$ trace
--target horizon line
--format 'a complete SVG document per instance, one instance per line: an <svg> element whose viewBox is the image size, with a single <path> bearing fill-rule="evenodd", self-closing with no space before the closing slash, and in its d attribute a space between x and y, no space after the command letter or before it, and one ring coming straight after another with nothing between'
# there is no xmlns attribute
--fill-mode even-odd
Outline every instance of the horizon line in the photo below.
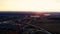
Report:
<svg viewBox="0 0 60 34"><path fill-rule="evenodd" d="M60 12L60 11L0 11L1 12Z"/></svg>

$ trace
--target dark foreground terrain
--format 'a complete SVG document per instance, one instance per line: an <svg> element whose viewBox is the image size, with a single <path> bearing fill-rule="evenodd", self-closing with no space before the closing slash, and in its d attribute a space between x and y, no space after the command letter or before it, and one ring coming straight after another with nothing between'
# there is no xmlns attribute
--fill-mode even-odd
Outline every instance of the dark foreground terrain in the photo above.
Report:
<svg viewBox="0 0 60 34"><path fill-rule="evenodd" d="M14 24L27 23L37 27L40 27L40 28L44 29L52 33L52 34L60 34L60 13L53 12L53 13L35 14L34 12L30 12L30 13L29 12L0 12L0 25L4 23L4 24L6 23L7 24L9 23L9 24L13 24L14 25ZM3 32L3 30L4 30L5 33L6 31L9 32L9 31L3 29L2 28L5 28L3 26L0 26L0 32ZM18 28L17 29L14 28L15 30L13 30L11 32L13 31L16 32L16 30L18 30ZM50 14L50 15L45 15L45 14ZM14 34L17 34L17 33L14 33ZM37 18L36 16L38 16ZM17 25L16 27L18 27ZM9 26L12 27L12 26ZM7 26L7 27L9 27ZM1 27L2 27L2 28ZM2 29L2 30L1 29ZM10 29L9 29L10 30ZM10 34L10 33L9 33Z"/></svg>

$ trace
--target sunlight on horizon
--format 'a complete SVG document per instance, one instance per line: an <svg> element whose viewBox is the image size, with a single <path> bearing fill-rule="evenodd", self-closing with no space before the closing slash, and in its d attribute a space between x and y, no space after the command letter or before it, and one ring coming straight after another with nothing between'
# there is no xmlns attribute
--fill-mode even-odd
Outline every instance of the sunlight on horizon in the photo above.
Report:
<svg viewBox="0 0 60 34"><path fill-rule="evenodd" d="M52 12L58 12L56 11L60 12L60 1L58 0L0 0L0 11L36 11L41 12L39 11L47 12L45 11L50 12L54 11Z"/></svg>

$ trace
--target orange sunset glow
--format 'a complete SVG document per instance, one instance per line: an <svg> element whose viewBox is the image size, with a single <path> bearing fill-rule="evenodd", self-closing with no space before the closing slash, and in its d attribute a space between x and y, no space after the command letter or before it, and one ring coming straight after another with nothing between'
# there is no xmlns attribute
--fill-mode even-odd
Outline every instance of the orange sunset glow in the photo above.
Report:
<svg viewBox="0 0 60 34"><path fill-rule="evenodd" d="M46 12L34 12L34 14L37 14L35 15L40 14L44 14Z"/></svg>

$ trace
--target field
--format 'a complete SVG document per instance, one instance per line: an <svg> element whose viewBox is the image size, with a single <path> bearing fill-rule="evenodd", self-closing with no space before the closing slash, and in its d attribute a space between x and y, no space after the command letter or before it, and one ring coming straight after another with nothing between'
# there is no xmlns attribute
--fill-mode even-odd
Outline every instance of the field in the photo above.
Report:
<svg viewBox="0 0 60 34"><path fill-rule="evenodd" d="M52 23L44 24L36 23L32 23L32 25L34 25L38 27L42 28L51 32L52 33L56 34L60 34L60 23L56 24L50 24Z"/></svg>

